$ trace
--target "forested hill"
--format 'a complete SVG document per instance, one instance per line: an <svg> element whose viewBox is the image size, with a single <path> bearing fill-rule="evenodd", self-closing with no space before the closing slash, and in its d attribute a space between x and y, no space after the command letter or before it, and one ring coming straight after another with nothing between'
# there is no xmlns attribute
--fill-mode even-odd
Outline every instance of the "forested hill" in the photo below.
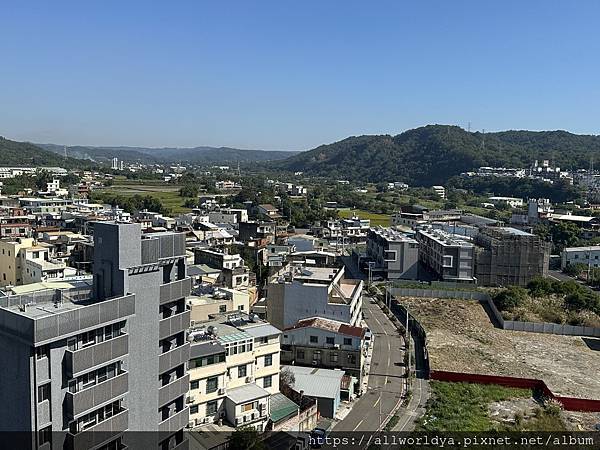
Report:
<svg viewBox="0 0 600 450"><path fill-rule="evenodd" d="M481 166L530 167L534 160L550 159L563 169L587 168L592 155L600 165L600 136L577 135L562 131L533 132L529 131L509 131L493 133L469 132L457 126L429 125L407 131L396 136L384 135L371 135L351 137L332 144L320 146L312 150L298 154L282 161L271 162L271 167L291 171L302 171L308 174L340 179L375 182L384 181L403 181L413 185L443 184L451 177Z"/></svg>
<svg viewBox="0 0 600 450"><path fill-rule="evenodd" d="M0 166L58 166L67 168L82 167L86 167L90 163L72 158L66 158L50 151L41 148L31 143L13 141L0 136Z"/></svg>
<svg viewBox="0 0 600 450"><path fill-rule="evenodd" d="M114 157L129 162L154 163L188 163L197 164L250 163L284 159L298 152L278 151L248 150L225 147L202 147L180 148L114 147L72 146L66 148L69 155L79 158L90 159L100 162L109 162ZM52 144L36 144L43 148L60 154L64 153L64 146Z"/></svg>

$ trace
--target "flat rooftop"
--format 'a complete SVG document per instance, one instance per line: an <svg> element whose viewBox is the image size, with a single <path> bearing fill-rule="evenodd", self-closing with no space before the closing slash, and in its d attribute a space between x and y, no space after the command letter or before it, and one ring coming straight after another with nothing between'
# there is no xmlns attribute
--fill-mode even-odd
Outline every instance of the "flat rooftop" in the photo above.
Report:
<svg viewBox="0 0 600 450"><path fill-rule="evenodd" d="M341 382L345 372L342 370L335 370L311 367L291 366L281 366L291 371L294 375L295 381L293 387L296 391L304 391L304 394L310 397L334 398L338 397L341 389Z"/></svg>

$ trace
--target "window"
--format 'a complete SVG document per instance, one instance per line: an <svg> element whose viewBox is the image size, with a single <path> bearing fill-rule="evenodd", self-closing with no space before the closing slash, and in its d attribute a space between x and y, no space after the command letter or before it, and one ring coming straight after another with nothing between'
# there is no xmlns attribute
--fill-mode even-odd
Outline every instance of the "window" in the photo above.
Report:
<svg viewBox="0 0 600 450"><path fill-rule="evenodd" d="M335 341L334 337L326 337L326 343L332 345L333 345Z"/></svg>
<svg viewBox="0 0 600 450"><path fill-rule="evenodd" d="M319 350L317 350L313 352L313 360L318 361L322 360L321 359L321 351Z"/></svg>
<svg viewBox="0 0 600 450"><path fill-rule="evenodd" d="M263 388L268 388L272 386L272 376L270 375L263 378Z"/></svg>
<svg viewBox="0 0 600 450"><path fill-rule="evenodd" d="M50 383L48 383L38 387L38 403L41 403L50 399Z"/></svg>
<svg viewBox="0 0 600 450"><path fill-rule="evenodd" d="M199 380L192 380L190 384L190 389L193 390L199 389Z"/></svg>
<svg viewBox="0 0 600 450"><path fill-rule="evenodd" d="M47 345L46 345L36 348L36 358L39 359L48 358L49 356L49 346Z"/></svg>
<svg viewBox="0 0 600 450"><path fill-rule="evenodd" d="M332 362L334 363L338 361L338 353L331 353L330 356L330 362Z"/></svg>
<svg viewBox="0 0 600 450"><path fill-rule="evenodd" d="M352 345L352 338L344 338L344 345Z"/></svg>
<svg viewBox="0 0 600 450"><path fill-rule="evenodd" d="M351 364L356 364L356 355L354 354L349 354L347 355L348 359L348 363Z"/></svg>
<svg viewBox="0 0 600 450"><path fill-rule="evenodd" d="M296 357L297 355L297 359L303 360L305 358L305 354L304 350L297 350Z"/></svg>
<svg viewBox="0 0 600 450"><path fill-rule="evenodd" d="M216 377L211 377L207 379L206 383L207 389L206 387L206 392L209 393L215 392L218 388L218 377L214 376Z"/></svg>
<svg viewBox="0 0 600 450"><path fill-rule="evenodd" d="M247 373L247 369L246 365L240 365L242 366L238 366L238 378L245 377Z"/></svg>
<svg viewBox="0 0 600 450"><path fill-rule="evenodd" d="M190 414L197 414L199 411L199 406L197 405L191 405L190 408Z"/></svg>
<svg viewBox="0 0 600 450"><path fill-rule="evenodd" d="M95 331L89 331L91 332L83 333L82 338L82 347L86 347L92 345L96 343L96 335Z"/></svg>
<svg viewBox="0 0 600 450"><path fill-rule="evenodd" d="M246 412L252 410L253 408L253 402L252 402L242 405L242 412Z"/></svg>
<svg viewBox="0 0 600 450"><path fill-rule="evenodd" d="M215 399L214 401L210 401L206 403L206 415L213 415L217 413L217 402Z"/></svg>
<svg viewBox="0 0 600 450"><path fill-rule="evenodd" d="M227 308L227 306L225 305L219 305L219 313L223 313L226 312Z"/></svg>
<svg viewBox="0 0 600 450"><path fill-rule="evenodd" d="M309 339L310 341L310 343L318 343L318 336L315 336L311 335Z"/></svg>
<svg viewBox="0 0 600 450"><path fill-rule="evenodd" d="M270 355L265 355L264 360L264 366L271 366L272 364L272 354L268 354Z"/></svg>
<svg viewBox="0 0 600 450"><path fill-rule="evenodd" d="M52 426L48 426L44 428L39 430L38 435L38 445L41 446L47 443L51 443L52 432L51 427Z"/></svg>
<svg viewBox="0 0 600 450"><path fill-rule="evenodd" d="M100 369L99 369L97 373L98 373L97 378L97 383L100 383L107 380L108 376L107 375L107 368L105 367Z"/></svg>

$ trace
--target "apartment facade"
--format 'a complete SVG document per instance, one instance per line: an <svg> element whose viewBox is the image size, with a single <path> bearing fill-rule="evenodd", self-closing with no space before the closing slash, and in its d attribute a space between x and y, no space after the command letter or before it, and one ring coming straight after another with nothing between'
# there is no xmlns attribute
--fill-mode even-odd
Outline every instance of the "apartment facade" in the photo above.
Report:
<svg viewBox="0 0 600 450"><path fill-rule="evenodd" d="M188 401L190 408L190 428L212 423L227 423L235 427L250 427L260 431L264 431L270 416L270 396L279 392L280 348L280 330L254 316L241 313L224 313L207 322L196 323L190 331L191 348L190 357L190 390Z"/></svg>
<svg viewBox="0 0 600 450"><path fill-rule="evenodd" d="M367 237L367 245L366 249L367 257L373 260L375 264L372 270L383 274L387 280L403 279L417 279L418 269L418 242L413 238L389 228L376 228L369 231Z"/></svg>
<svg viewBox="0 0 600 450"><path fill-rule="evenodd" d="M441 230L428 227L417 230L416 239L419 244L419 261L438 278L443 281L463 283L472 283L476 282L474 262L475 258L475 246L466 238L445 232Z"/></svg>
<svg viewBox="0 0 600 450"><path fill-rule="evenodd" d="M290 265L273 274L269 279L267 294L267 317L269 322L281 329L287 328L294 325L300 320L316 316L339 321L354 326L359 324L362 317L362 299L363 281L344 278L345 268L313 267L306 267Z"/></svg>
<svg viewBox="0 0 600 450"><path fill-rule="evenodd" d="M180 448L186 444L182 430L188 422L189 410L184 402L190 381L187 372L189 345L185 338L190 316L184 301L191 287L185 275L185 248L183 235L168 233L142 236L138 224L96 223L93 284L70 290L47 291L42 295L0 298L0 363L6 376L6 382L0 385L0 398L13 407L0 409L0 429L8 431L31 431L31 448L90 448L96 446L120 449L124 443L123 431L161 431L152 437L155 448ZM65 434L51 434L62 430Z"/></svg>

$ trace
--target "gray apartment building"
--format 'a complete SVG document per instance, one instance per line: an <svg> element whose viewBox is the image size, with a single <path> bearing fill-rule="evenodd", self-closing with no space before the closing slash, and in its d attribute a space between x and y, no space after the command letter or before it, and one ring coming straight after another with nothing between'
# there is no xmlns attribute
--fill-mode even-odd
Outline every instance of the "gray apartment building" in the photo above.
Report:
<svg viewBox="0 0 600 450"><path fill-rule="evenodd" d="M550 243L542 240L539 236L511 227L481 227L475 238L476 250L476 276L479 284L487 286L504 286L513 285L526 286L534 277L547 277L548 271L550 248Z"/></svg>
<svg viewBox="0 0 600 450"><path fill-rule="evenodd" d="M190 279L186 277L184 235L173 233L141 234L140 224L95 223L94 244L93 284L68 290L48 290L43 294L0 297L0 365L3 375L0 385L0 397L6 406L0 410L0 431L31 431L31 448L123 448L127 443L123 431L160 431L147 436L148 448L175 449L188 448L182 431L190 419L186 398L189 386L187 367L191 350L185 334L191 320L184 300L191 290ZM55 435L51 431L65 431Z"/></svg>
<svg viewBox="0 0 600 450"><path fill-rule="evenodd" d="M462 283L472 283L476 282L474 262L475 254L475 248L474 244L464 237L448 233L444 231L429 227L417 229L416 238L419 244L419 261L435 276L442 281Z"/></svg>
<svg viewBox="0 0 600 450"><path fill-rule="evenodd" d="M371 228L367 235L367 244L366 251L367 257L375 262L372 268L373 272L382 274L387 280L404 279L417 279L418 269L418 242L413 238L390 228Z"/></svg>

